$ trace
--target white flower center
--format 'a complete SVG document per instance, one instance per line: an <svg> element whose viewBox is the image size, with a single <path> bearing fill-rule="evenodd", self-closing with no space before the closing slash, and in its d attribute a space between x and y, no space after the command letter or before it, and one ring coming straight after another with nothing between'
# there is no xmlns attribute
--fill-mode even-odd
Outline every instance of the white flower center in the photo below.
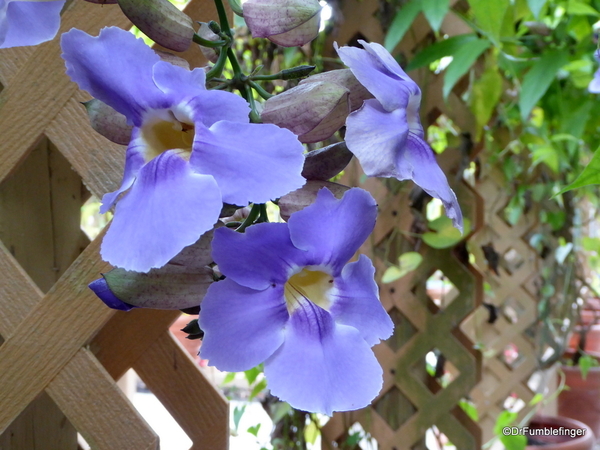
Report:
<svg viewBox="0 0 600 450"><path fill-rule="evenodd" d="M195 131L193 124L185 122L179 121L171 111L167 110L163 110L145 120L141 128L141 137L146 142L145 154L144 154L146 161L150 161L157 156L168 150L175 150L179 152L181 157L188 159L191 153L193 144Z"/></svg>
<svg viewBox="0 0 600 450"><path fill-rule="evenodd" d="M284 287L284 294L288 311L291 314L306 301L310 301L324 309L328 310L331 304L329 297L329 292L333 287L333 277L327 273L320 270L315 270L305 267L300 272L293 275L289 278Z"/></svg>

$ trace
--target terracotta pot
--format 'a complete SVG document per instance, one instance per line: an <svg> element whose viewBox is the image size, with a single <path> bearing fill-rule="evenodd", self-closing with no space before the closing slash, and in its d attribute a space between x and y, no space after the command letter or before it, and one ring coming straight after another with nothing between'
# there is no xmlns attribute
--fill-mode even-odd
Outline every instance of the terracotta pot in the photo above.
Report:
<svg viewBox="0 0 600 450"><path fill-rule="evenodd" d="M562 390L558 397L558 415L568 417L584 423L592 429L596 436L600 436L600 367L591 367L585 380L582 377L579 366L563 366L562 369L566 377L565 383L568 389Z"/></svg>
<svg viewBox="0 0 600 450"><path fill-rule="evenodd" d="M584 350L589 353L600 353L600 324L595 324L590 327L587 332L586 335L585 347ZM577 326L574 331L569 340L569 344L568 346L569 350L576 350L579 344L580 338L580 333L581 327Z"/></svg>
<svg viewBox="0 0 600 450"><path fill-rule="evenodd" d="M595 440L592 430L588 426L581 422L564 417L544 416L535 416L529 425L530 429L556 430L557 435L539 435L531 436L539 442L539 444L531 444L526 447L526 450L592 450ZM584 434L572 438L568 435L558 435L563 430L582 430Z"/></svg>

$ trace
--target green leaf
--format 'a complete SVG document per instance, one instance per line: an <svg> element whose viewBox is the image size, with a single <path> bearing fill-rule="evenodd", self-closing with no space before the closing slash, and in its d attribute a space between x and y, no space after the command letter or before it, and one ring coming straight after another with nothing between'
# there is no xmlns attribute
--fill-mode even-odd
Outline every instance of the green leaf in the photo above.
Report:
<svg viewBox="0 0 600 450"><path fill-rule="evenodd" d="M505 14L510 4L510 0L469 0L472 12L478 25L486 33L489 38L496 46L500 46L500 34Z"/></svg>
<svg viewBox="0 0 600 450"><path fill-rule="evenodd" d="M583 2L575 0L570 0L567 4L567 14L576 15L582 15L599 16L600 13L591 6Z"/></svg>
<svg viewBox="0 0 600 450"><path fill-rule="evenodd" d="M539 19L539 15L541 11L547 0L527 0L527 3L531 11L536 19Z"/></svg>
<svg viewBox="0 0 600 450"><path fill-rule="evenodd" d="M522 84L519 105L521 112L521 116L524 121L527 119L532 109L545 93L554 79L559 69L568 62L567 53L563 50L554 50L548 52L540 59L534 63L532 67L525 76Z"/></svg>
<svg viewBox="0 0 600 450"><path fill-rule="evenodd" d="M312 419L304 429L304 435L306 442L312 445L315 443L320 433L319 429L316 424Z"/></svg>
<svg viewBox="0 0 600 450"><path fill-rule="evenodd" d="M470 103L470 107L477 122L477 136L478 138L483 128L489 121L496 105L500 99L503 91L502 87L503 79L498 70L496 65L487 68L480 78L474 82L471 92Z"/></svg>
<svg viewBox="0 0 600 450"><path fill-rule="evenodd" d="M258 432L261 426L261 425L259 422L257 425L249 427L247 430L247 432L257 437Z"/></svg>
<svg viewBox="0 0 600 450"><path fill-rule="evenodd" d="M440 249L447 248L454 246L464 238L460 231L453 227L451 219L445 216L442 216L429 223L429 227L435 231L433 232L427 232L422 235L423 241L432 248ZM464 220L464 235L467 235L470 231L470 221L466 217Z"/></svg>
<svg viewBox="0 0 600 450"><path fill-rule="evenodd" d="M504 410L499 415L494 426L494 434L499 436L502 435L502 429L507 426L511 425L516 419L519 415L515 412L512 412Z"/></svg>
<svg viewBox="0 0 600 450"><path fill-rule="evenodd" d="M452 62L448 66L445 71L443 89L443 94L445 100L456 83L471 67L471 66L477 59L490 45L490 41L482 39L472 41L464 44L454 53Z"/></svg>
<svg viewBox="0 0 600 450"><path fill-rule="evenodd" d="M463 410L473 421L477 422L479 419L478 413L475 405L472 403L463 399L459 401L459 405Z"/></svg>
<svg viewBox="0 0 600 450"><path fill-rule="evenodd" d="M236 406L233 412L234 428L237 432L238 426L239 428L239 423L245 411L246 407L246 405L244 405L240 407Z"/></svg>
<svg viewBox="0 0 600 450"><path fill-rule="evenodd" d="M224 385L229 383L233 381L235 379L236 373L237 372L229 372L225 377L223 380L222 384Z"/></svg>
<svg viewBox="0 0 600 450"><path fill-rule="evenodd" d="M422 4L420 0L412 0L401 7L394 17L384 41L384 47L391 53L400 42L405 34L410 28L415 18L422 9Z"/></svg>
<svg viewBox="0 0 600 450"><path fill-rule="evenodd" d="M561 265L563 264L566 258L569 254L573 248L573 243L568 243L566 244L558 247L555 251L555 260Z"/></svg>
<svg viewBox="0 0 600 450"><path fill-rule="evenodd" d="M563 193L573 189L579 188L584 186L596 184L600 184L600 151L596 150L592 158L588 164L574 182L562 189L557 195L563 194Z"/></svg>
<svg viewBox="0 0 600 450"><path fill-rule="evenodd" d="M253 368L245 371L244 372L245 376L249 385L252 385L258 376L262 371L259 365Z"/></svg>
<svg viewBox="0 0 600 450"><path fill-rule="evenodd" d="M582 245L585 251L594 251L600 254L600 238L596 238L588 237L587 236L582 238Z"/></svg>
<svg viewBox="0 0 600 450"><path fill-rule="evenodd" d="M263 391L267 386L267 382L266 378L263 378L255 385L251 392L249 396L250 401L251 400Z"/></svg>
<svg viewBox="0 0 600 450"><path fill-rule="evenodd" d="M444 18L447 13L449 9L449 0L422 0L422 9L424 14L432 28L436 32L438 32L440 28Z"/></svg>
<svg viewBox="0 0 600 450"><path fill-rule="evenodd" d="M583 380L585 380L589 371L592 367L597 367L599 364L597 360L593 357L589 355L583 355L579 360L578 364L580 369Z"/></svg>
<svg viewBox="0 0 600 450"><path fill-rule="evenodd" d="M532 153L532 162L534 167L541 163L545 163L554 173L558 174L559 170L559 156L555 148L552 145L547 144L543 145L536 145L531 147Z"/></svg>
<svg viewBox="0 0 600 450"><path fill-rule="evenodd" d="M510 435L506 436L500 433L500 440L507 450L525 450L527 445L527 437L523 435L519 434L515 435Z"/></svg>
<svg viewBox="0 0 600 450"><path fill-rule="evenodd" d="M382 283L391 283L401 278L418 267L422 261L422 256L416 252L408 252L401 255L398 259L399 263L398 266L391 266L385 271L382 277Z"/></svg>
<svg viewBox="0 0 600 450"><path fill-rule="evenodd" d="M539 403L544 399L544 395L540 393L537 393L529 402L529 406L533 406L538 404Z"/></svg>
<svg viewBox="0 0 600 450"><path fill-rule="evenodd" d="M468 42L476 40L477 36L474 34L462 34L446 39L426 47L418 53L415 56L407 66L405 71L410 71L430 64L446 56L450 56L457 52L462 46Z"/></svg>

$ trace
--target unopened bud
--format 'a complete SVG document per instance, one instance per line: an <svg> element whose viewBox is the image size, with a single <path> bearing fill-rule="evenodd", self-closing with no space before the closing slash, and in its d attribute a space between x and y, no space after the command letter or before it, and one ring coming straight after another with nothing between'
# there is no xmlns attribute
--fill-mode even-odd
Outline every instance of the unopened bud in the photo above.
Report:
<svg viewBox="0 0 600 450"><path fill-rule="evenodd" d="M200 23L200 27L197 34L204 39L211 41L215 41L220 40L220 36L213 31L209 24L204 23ZM217 51L213 48L205 47L200 44L200 49L204 56L212 63L216 63L218 59L218 55Z"/></svg>
<svg viewBox="0 0 600 450"><path fill-rule="evenodd" d="M264 123L272 123L288 129L298 136L299 141L306 143L318 142L328 138L343 126L346 118L349 113L348 90L342 86L334 83L317 82L297 86L276 96L272 97L265 102L261 117Z"/></svg>
<svg viewBox="0 0 600 450"><path fill-rule="evenodd" d="M348 149L345 142L340 142L323 148L312 151L306 154L305 161L301 175L308 180L320 180L325 181L330 179L339 174L348 164L354 155Z"/></svg>
<svg viewBox="0 0 600 450"><path fill-rule="evenodd" d="M181 52L187 50L191 43L193 38L194 32L192 19L167 0L117 0L123 12L131 21L135 25L152 40L164 47L176 51Z"/></svg>
<svg viewBox="0 0 600 450"><path fill-rule="evenodd" d="M338 84L346 88L349 92L350 111L354 111L360 108L365 100L374 97L355 77L350 69L340 69L321 73L311 76L303 80L299 83L300 85L317 82L328 82Z"/></svg>
<svg viewBox="0 0 600 450"><path fill-rule="evenodd" d="M316 199L318 191L324 187L330 190L336 198L340 199L349 188L349 187L339 184L326 181L313 180L309 180L304 186L297 190L289 193L282 197L280 199L278 203L280 210L280 214L283 219L287 221L292 214L305 208L313 203Z"/></svg>
<svg viewBox="0 0 600 450"><path fill-rule="evenodd" d="M112 107L97 99L93 99L83 104L86 108L92 128L99 133L111 141L123 145L128 145L131 139L132 126L127 124L127 118L122 114L113 109Z"/></svg>
<svg viewBox="0 0 600 450"><path fill-rule="evenodd" d="M304 65L296 67L290 69L286 69L281 72L281 80L289 80L296 79L308 76L315 68L315 66Z"/></svg>
<svg viewBox="0 0 600 450"><path fill-rule="evenodd" d="M278 45L288 47L304 45L317 37L319 29L321 7L318 0L248 0L243 5L244 18L253 36L267 38Z"/></svg>

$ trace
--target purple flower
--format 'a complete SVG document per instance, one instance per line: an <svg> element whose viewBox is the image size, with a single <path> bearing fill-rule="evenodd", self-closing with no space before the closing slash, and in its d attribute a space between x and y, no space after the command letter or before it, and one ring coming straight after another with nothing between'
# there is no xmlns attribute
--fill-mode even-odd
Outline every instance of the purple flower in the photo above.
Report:
<svg viewBox="0 0 600 450"><path fill-rule="evenodd" d="M367 176L392 177L401 180L411 179L430 195L441 200L448 216L456 227L462 231L463 220L461 210L455 195L438 165L433 152L424 139L424 133L419 116L421 92L417 84L409 77L385 48L376 43L369 43L359 40L364 49L349 47L336 48L340 57L360 82L375 98L364 102L363 107L351 114L347 119L346 143L350 151L358 158Z"/></svg>
<svg viewBox="0 0 600 450"><path fill-rule="evenodd" d="M201 69L189 70L161 61L158 55L130 33L117 28L104 28L97 38L75 29L63 35L61 43L68 74L80 87L126 116L133 128L126 156L124 177L119 189L104 196L101 212L105 212L116 202L115 216L102 244L101 256L113 265L135 271L144 272L164 265L184 247L192 244L217 221L223 202L243 206L251 202L262 203L285 194L303 185L305 180L300 175L304 160L302 146L292 133L274 125L249 123L249 107L241 97L227 92L205 90L205 72Z"/></svg>
<svg viewBox="0 0 600 450"><path fill-rule="evenodd" d="M59 30L60 20L60 12L66 0L40 1L0 0L0 48L6 48L36 45L50 40L54 38Z"/></svg>
<svg viewBox="0 0 600 450"><path fill-rule="evenodd" d="M201 305L200 324L205 333L200 355L221 370L232 371L247 370L264 361L264 371L272 393L298 409L331 415L333 411L354 410L368 405L379 392L382 385L382 370L370 348L392 334L393 324L380 302L372 262L362 254L356 262L347 263L373 229L377 213L376 201L365 191L354 187L338 201L328 189L320 190L314 204L292 215L288 223L269 223L252 226L242 234L223 228L216 231L213 243L213 256L226 279L211 285Z"/></svg>

